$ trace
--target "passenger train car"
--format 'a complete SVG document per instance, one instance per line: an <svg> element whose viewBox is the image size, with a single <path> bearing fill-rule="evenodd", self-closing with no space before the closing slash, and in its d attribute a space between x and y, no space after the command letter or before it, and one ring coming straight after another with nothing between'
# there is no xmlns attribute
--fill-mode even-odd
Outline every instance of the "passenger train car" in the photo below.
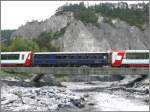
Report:
<svg viewBox="0 0 150 112"><path fill-rule="evenodd" d="M33 64L35 66L80 66L84 65L91 66L103 66L108 65L109 53L107 52L97 52L99 53L93 52L85 52L87 53L81 52L56 52L58 53L54 52L41 52L37 53L34 53Z"/></svg>
<svg viewBox="0 0 150 112"><path fill-rule="evenodd" d="M30 51L18 52L1 52L1 62L0 66L3 67L12 67L16 66L29 67L33 67L37 66L44 67L48 67L55 66L53 67L61 66L65 67L66 66L89 66L100 67L104 66L121 67L149 67L149 50L111 50L113 51L105 52L36 52L34 53Z"/></svg>
<svg viewBox="0 0 150 112"><path fill-rule="evenodd" d="M112 53L112 67L117 67L126 66L131 67L129 66L136 67L148 67L149 65L149 61L150 63L149 58L149 50L113 50Z"/></svg>
<svg viewBox="0 0 150 112"><path fill-rule="evenodd" d="M0 66L3 67L11 67L20 66L27 67L32 66L32 54L34 54L30 51L28 52L1 52L1 62Z"/></svg>

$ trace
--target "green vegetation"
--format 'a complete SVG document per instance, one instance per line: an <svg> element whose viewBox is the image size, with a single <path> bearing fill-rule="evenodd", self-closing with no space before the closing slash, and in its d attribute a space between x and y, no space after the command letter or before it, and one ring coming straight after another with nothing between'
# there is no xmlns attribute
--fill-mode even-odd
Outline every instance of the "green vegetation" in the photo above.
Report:
<svg viewBox="0 0 150 112"><path fill-rule="evenodd" d="M35 39L28 39L20 37L17 37L13 39L9 42L9 44L2 42L0 47L1 51L48 51L53 52L60 51L60 49L56 47L51 45L52 38L53 39L55 39L59 37L62 33L61 31L61 34L57 32L55 33L51 33L43 32Z"/></svg>
<svg viewBox="0 0 150 112"><path fill-rule="evenodd" d="M39 49L39 47L34 41L25 39L23 38L18 37L14 39L13 39L9 47L10 52L11 51L16 51L14 50L19 51L31 51L29 50L34 51L38 51Z"/></svg>
<svg viewBox="0 0 150 112"><path fill-rule="evenodd" d="M56 74L54 75L57 80L60 81L64 81L62 82L66 81L69 81L69 76L71 75L65 74Z"/></svg>
<svg viewBox="0 0 150 112"><path fill-rule="evenodd" d="M10 44L11 45L8 45L4 43L1 44L1 51L30 51L30 50L34 51L38 51L39 49L39 47L34 41L25 39L20 37L17 37L11 41Z"/></svg>
<svg viewBox="0 0 150 112"><path fill-rule="evenodd" d="M4 42L7 44L9 44L11 35L15 30L2 30L1 33L1 38L2 40L5 39Z"/></svg>
<svg viewBox="0 0 150 112"><path fill-rule="evenodd" d="M137 26L143 30L143 27L142 27L144 23L148 23L149 19L149 4L147 3L143 3L133 4L130 6L125 2L119 2L118 4L110 3L102 3L91 6L84 6L86 5L82 2L79 4L67 4L61 7L60 6L56 12L56 15L61 14L64 12L69 11L73 12L74 13L74 17L79 20L83 21L85 23L96 23L98 18L97 18L96 14L101 15L105 17L107 17L111 19L114 18L120 18L120 19L125 21L131 25Z"/></svg>
<svg viewBox="0 0 150 112"><path fill-rule="evenodd" d="M9 51L9 48L7 44L1 42L0 46L0 50L3 51Z"/></svg>
<svg viewBox="0 0 150 112"><path fill-rule="evenodd" d="M0 75L6 74L6 72L2 70L0 70Z"/></svg>
<svg viewBox="0 0 150 112"><path fill-rule="evenodd" d="M67 25L63 28L59 30L61 31L57 31L53 36L54 39L56 39L63 35L65 33L66 29L69 25L69 23L67 23Z"/></svg>
<svg viewBox="0 0 150 112"><path fill-rule="evenodd" d="M39 45L41 49L39 50L42 51L50 51L51 52L60 51L60 49L56 47L51 45L51 41L54 39L58 38L60 35L58 32L54 33L50 32L49 33L47 32L43 32L35 39L34 40L38 45L38 47Z"/></svg>
<svg viewBox="0 0 150 112"><path fill-rule="evenodd" d="M108 23L109 24L113 27L115 27L115 26L112 22L112 18L104 18L104 22Z"/></svg>
<svg viewBox="0 0 150 112"><path fill-rule="evenodd" d="M8 68L4 69L4 68L0 70L0 76L1 78L4 77L2 78L7 77L12 77L16 79L20 79L23 80L31 78L33 75L34 74L22 72L15 72L15 70L9 68L8 70Z"/></svg>
<svg viewBox="0 0 150 112"><path fill-rule="evenodd" d="M86 8L83 2L82 2L78 5L79 4L75 4L71 5L73 4L67 5L65 5L59 8L58 9L56 13L56 15L62 14L64 12L69 11L74 12L74 17L79 20L81 20L84 24L89 23L93 23L94 25L97 21L98 17L96 16L94 11L92 10L89 9L91 8Z"/></svg>

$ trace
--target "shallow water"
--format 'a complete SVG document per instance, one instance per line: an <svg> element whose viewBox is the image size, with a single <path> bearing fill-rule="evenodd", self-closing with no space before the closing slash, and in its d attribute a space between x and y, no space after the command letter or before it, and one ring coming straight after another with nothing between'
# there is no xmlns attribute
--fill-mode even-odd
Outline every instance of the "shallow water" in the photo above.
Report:
<svg viewBox="0 0 150 112"><path fill-rule="evenodd" d="M99 111L149 111L149 105L148 105L144 102L142 100L130 98L126 98L120 95L114 95L109 93L99 92L94 92L90 91L92 92L81 92L83 93L77 92L78 95L84 95L88 94L90 96L87 98L87 102L90 103L94 104L93 105L93 106L90 107L94 109L92 110L96 110L92 112ZM72 90L83 89L81 90L88 89L95 87L106 87L110 86L111 83L107 82L103 83L104 82L96 82L96 85L90 85L85 83L87 82L64 82L63 84L67 86L67 88L68 88Z"/></svg>
<svg viewBox="0 0 150 112"><path fill-rule="evenodd" d="M140 101L136 100L138 101L131 99L133 100L129 99L126 99L116 95L113 95L105 93L96 93L93 95L93 99L94 99L96 103L95 108L97 108L97 110L108 111L147 111L149 110L149 106Z"/></svg>

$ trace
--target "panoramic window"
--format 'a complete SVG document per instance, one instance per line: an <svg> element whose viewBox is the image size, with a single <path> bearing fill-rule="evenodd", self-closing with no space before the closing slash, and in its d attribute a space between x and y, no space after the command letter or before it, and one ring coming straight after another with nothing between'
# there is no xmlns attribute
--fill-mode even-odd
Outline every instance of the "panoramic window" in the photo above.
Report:
<svg viewBox="0 0 150 112"><path fill-rule="evenodd" d="M57 55L56 58L57 59L61 59L61 56Z"/></svg>
<svg viewBox="0 0 150 112"><path fill-rule="evenodd" d="M18 60L19 58L19 54L2 54L1 56L1 60Z"/></svg>
<svg viewBox="0 0 150 112"><path fill-rule="evenodd" d="M126 59L148 59L149 58L149 54L147 53L127 53L126 55Z"/></svg>

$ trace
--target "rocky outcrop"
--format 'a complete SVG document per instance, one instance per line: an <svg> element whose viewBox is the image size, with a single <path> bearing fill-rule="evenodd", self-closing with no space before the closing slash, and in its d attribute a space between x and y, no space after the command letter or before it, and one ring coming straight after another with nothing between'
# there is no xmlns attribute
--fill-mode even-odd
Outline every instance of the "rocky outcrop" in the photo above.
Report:
<svg viewBox="0 0 150 112"><path fill-rule="evenodd" d="M146 26L144 31L140 30L138 27L129 25L129 24L124 21L118 19L114 19L109 22L105 20L108 19L101 16L100 15L96 25L89 23L85 25L82 21L78 20L77 20L73 17L73 13L69 12L65 13L60 15L55 15L48 19L42 22L39 22L35 21L31 23L27 23L26 25L22 26L16 31L13 33L11 37L21 36L25 38L36 38L40 33L45 31L48 32L59 32L63 29L65 28L65 30L62 35L61 34L59 38L51 40L52 45L53 45L60 48L62 50L60 51L73 52L94 52L105 51L115 49L130 49L139 50L148 49L149 39L148 32L149 30L147 25L147 28Z"/></svg>
<svg viewBox="0 0 150 112"><path fill-rule="evenodd" d="M19 36L26 38L27 38L31 39L36 38L43 32L55 32L59 31L63 28L67 26L67 24L68 24L72 21L73 17L72 19L72 13L65 13L64 15L54 16L53 16L50 18L44 21L39 22L37 21L27 22L26 25L24 25L18 28L18 30L14 32L11 36L11 38Z"/></svg>
<svg viewBox="0 0 150 112"><path fill-rule="evenodd" d="M57 40L58 41L53 40L56 42L55 45L62 45L58 47L61 47L63 51L68 51L72 52L74 51L78 52L83 51L81 52L87 51L92 52L101 51L105 51L115 49L138 49L136 50L148 49L148 42L149 38L147 28L144 32L142 31L138 28L134 26L131 26L125 22L120 20L118 20L113 24L114 23L110 24L103 21L101 21L98 25L98 27L91 24L85 25L80 21L76 21L78 20L74 21L68 26L64 35L63 39Z"/></svg>

